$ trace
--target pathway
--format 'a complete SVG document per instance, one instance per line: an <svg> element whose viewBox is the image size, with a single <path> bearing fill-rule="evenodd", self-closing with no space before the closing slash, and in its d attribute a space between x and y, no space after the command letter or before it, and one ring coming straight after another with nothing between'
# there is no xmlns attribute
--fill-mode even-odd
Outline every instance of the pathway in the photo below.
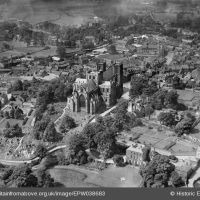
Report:
<svg viewBox="0 0 200 200"><path fill-rule="evenodd" d="M35 157L37 158L26 160L8 160L0 159L0 163L6 165L14 165L14 166L22 164L29 164L33 161L37 161L39 158L40 157ZM50 154L61 149L67 148L66 147L66 145L61 145L59 146L58 146L48 151L49 155Z"/></svg>
<svg viewBox="0 0 200 200"><path fill-rule="evenodd" d="M188 187L193 188L193 182L200 177L200 167L199 167L194 174L189 180Z"/></svg>

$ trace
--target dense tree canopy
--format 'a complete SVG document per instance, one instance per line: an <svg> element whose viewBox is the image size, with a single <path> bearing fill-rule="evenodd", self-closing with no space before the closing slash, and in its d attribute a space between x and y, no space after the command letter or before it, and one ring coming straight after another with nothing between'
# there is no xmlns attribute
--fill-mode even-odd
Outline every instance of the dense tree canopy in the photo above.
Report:
<svg viewBox="0 0 200 200"><path fill-rule="evenodd" d="M3 131L4 137L8 138L21 137L23 136L22 129L18 124L16 124L12 126L9 127L8 124L7 124L5 129Z"/></svg>
<svg viewBox="0 0 200 200"><path fill-rule="evenodd" d="M176 183L176 180L181 180L180 176L178 174L176 178L174 176L175 170L175 166L172 164L167 156L159 155L161 154L157 154L153 156L153 158L145 167L141 168L141 169L140 173L143 179L143 187L154 188L156 187L157 188L169 187L171 183L171 177ZM181 181L179 182L177 181L176 187L179 187L183 185L183 182Z"/></svg>
<svg viewBox="0 0 200 200"><path fill-rule="evenodd" d="M28 165L20 165L20 166L8 168L3 174L1 178L3 181L5 186L8 187L18 187L16 188L25 187L55 187L55 183L53 178L51 177L49 173L42 169L37 170L36 173L32 171L31 167Z"/></svg>
<svg viewBox="0 0 200 200"><path fill-rule="evenodd" d="M171 127L177 124L177 121L175 119L175 114L174 114L171 112L161 112L158 117L158 122L159 120L161 124L167 126Z"/></svg>
<svg viewBox="0 0 200 200"><path fill-rule="evenodd" d="M63 118L61 125L60 126L61 133L62 132L66 132L71 129L76 127L76 125L75 120L67 115Z"/></svg>
<svg viewBox="0 0 200 200"><path fill-rule="evenodd" d="M50 122L47 126L43 134L42 140L43 139L44 141L51 142L57 142L61 140L62 138L62 136L56 131L55 126L53 122Z"/></svg>

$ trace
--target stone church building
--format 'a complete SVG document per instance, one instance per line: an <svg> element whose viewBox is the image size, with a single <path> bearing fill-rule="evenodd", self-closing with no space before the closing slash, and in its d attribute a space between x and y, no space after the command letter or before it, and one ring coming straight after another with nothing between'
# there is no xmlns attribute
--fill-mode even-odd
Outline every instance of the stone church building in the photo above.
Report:
<svg viewBox="0 0 200 200"><path fill-rule="evenodd" d="M70 109L74 112L79 112L84 111L89 114L94 114L98 112L102 112L106 108L110 107L116 104L118 98L120 98L123 93L123 64L119 63L112 64L111 66L107 68L106 63L97 63L96 70L86 73L86 79L77 78L73 86L73 92L72 96L68 100L67 105L69 109Z"/></svg>

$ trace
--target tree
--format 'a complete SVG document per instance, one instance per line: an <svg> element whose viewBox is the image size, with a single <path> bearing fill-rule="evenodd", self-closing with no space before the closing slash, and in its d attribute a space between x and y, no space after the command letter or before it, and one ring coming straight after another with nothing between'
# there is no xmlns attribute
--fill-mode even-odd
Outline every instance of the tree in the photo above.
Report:
<svg viewBox="0 0 200 200"><path fill-rule="evenodd" d="M37 187L38 183L38 181L36 177L32 174L32 172L31 168L27 165L20 165L20 166L12 168L10 168L6 171L4 173L2 179L4 180L4 184L9 186L16 187Z"/></svg>
<svg viewBox="0 0 200 200"><path fill-rule="evenodd" d="M18 188L23 187L37 187L38 185L38 180L36 176L32 174L28 174L27 176L19 176L14 182L14 186L15 184Z"/></svg>
<svg viewBox="0 0 200 200"><path fill-rule="evenodd" d="M41 120L42 121L37 121L35 124L33 131L33 136L34 134L35 139L40 140L42 140L44 132L46 128L50 122L51 120L49 116L47 115L48 116L43 116Z"/></svg>
<svg viewBox="0 0 200 200"><path fill-rule="evenodd" d="M39 144L36 148L34 154L36 156L41 158L45 157L47 152L47 149L43 144Z"/></svg>
<svg viewBox="0 0 200 200"><path fill-rule="evenodd" d="M22 117L23 113L23 111L19 108L17 108L14 112L14 118L16 119L20 119Z"/></svg>
<svg viewBox="0 0 200 200"><path fill-rule="evenodd" d="M171 127L177 124L176 120L175 119L175 115L170 112L164 113L166 112L161 112L158 117L158 119L162 125L168 126Z"/></svg>
<svg viewBox="0 0 200 200"><path fill-rule="evenodd" d="M85 148L87 141L86 143L86 138L81 134L75 134L77 135L73 135L70 139L69 144L69 148L70 152L69 153L68 161L73 164L78 164L76 163L84 164L88 162L87 157L88 157L85 151L87 149Z"/></svg>
<svg viewBox="0 0 200 200"><path fill-rule="evenodd" d="M8 97L4 92L1 96L1 97L3 100L1 103L5 105L9 102Z"/></svg>
<svg viewBox="0 0 200 200"><path fill-rule="evenodd" d="M77 153L82 150L85 150L86 142L87 144L86 137L82 134L76 134L72 136L69 141L69 149L75 151L73 152Z"/></svg>
<svg viewBox="0 0 200 200"><path fill-rule="evenodd" d="M144 88L148 86L148 81L143 77L133 77L131 81L131 87L129 92L129 96L132 98L134 98L140 96L143 92Z"/></svg>
<svg viewBox="0 0 200 200"><path fill-rule="evenodd" d="M17 137L22 137L23 136L22 129L18 124L16 124L14 125L9 128L4 129L3 134L4 132L4 137L10 138Z"/></svg>
<svg viewBox="0 0 200 200"><path fill-rule="evenodd" d="M31 88L31 83L28 81L26 79L23 83L23 91L27 91L30 86Z"/></svg>
<svg viewBox="0 0 200 200"><path fill-rule="evenodd" d="M49 173L42 169L39 169L36 174L36 176L38 180L38 187L48 188L50 187L54 187L55 185L54 179L53 179Z"/></svg>
<svg viewBox="0 0 200 200"><path fill-rule="evenodd" d="M13 120L15 113L15 111L12 107L9 114L10 118L12 118Z"/></svg>
<svg viewBox="0 0 200 200"><path fill-rule="evenodd" d="M58 55L60 58L64 58L66 55L66 48L63 46L59 45L58 47L57 45L57 50L56 51Z"/></svg>
<svg viewBox="0 0 200 200"><path fill-rule="evenodd" d="M110 53L111 54L117 54L116 46L112 44L112 45L109 46L108 50Z"/></svg>
<svg viewBox="0 0 200 200"><path fill-rule="evenodd" d="M174 170L171 174L171 179L170 177L171 185L174 187L180 187L184 186L184 181L183 181L181 176L175 171Z"/></svg>
<svg viewBox="0 0 200 200"><path fill-rule="evenodd" d="M12 90L15 91L22 91L23 89L23 82L21 80L17 80L17 82L16 80L12 87Z"/></svg>
<svg viewBox="0 0 200 200"><path fill-rule="evenodd" d="M60 129L62 132L66 132L70 130L71 129L76 127L76 123L75 123L74 119L68 116L65 116L62 121L60 128Z"/></svg>
<svg viewBox="0 0 200 200"><path fill-rule="evenodd" d="M61 135L56 131L55 126L53 122L50 122L46 128L43 136L43 140L49 142L59 142L57 141L61 140Z"/></svg>
<svg viewBox="0 0 200 200"><path fill-rule="evenodd" d="M178 123L175 128L175 133L179 136L183 135L184 134L189 134L191 130L192 126L194 122L193 120L189 119L184 119Z"/></svg>
<svg viewBox="0 0 200 200"><path fill-rule="evenodd" d="M119 155L114 155L113 160L116 165L116 166L120 167L124 166L124 161L123 156Z"/></svg>
<svg viewBox="0 0 200 200"><path fill-rule="evenodd" d="M196 120L195 116L193 116L190 112L186 112L182 118L182 120L176 125L175 129L175 133L179 136L183 135L184 134L189 134L191 130L194 125Z"/></svg>
<svg viewBox="0 0 200 200"><path fill-rule="evenodd" d="M9 122L7 120L5 127L7 129L9 129L11 126Z"/></svg>
<svg viewBox="0 0 200 200"><path fill-rule="evenodd" d="M165 106L165 98L167 93L168 92L164 90L160 90L156 92L156 93L152 95L151 100L151 104L154 109L158 110L162 110Z"/></svg>
<svg viewBox="0 0 200 200"><path fill-rule="evenodd" d="M175 90L172 90L166 94L165 99L165 104L168 108L177 109L178 103L178 96L179 96Z"/></svg>
<svg viewBox="0 0 200 200"><path fill-rule="evenodd" d="M152 92L150 87L147 87L143 89L143 93L148 99L152 94Z"/></svg>
<svg viewBox="0 0 200 200"><path fill-rule="evenodd" d="M7 120L8 119L10 118L9 113L10 112L6 111L4 112L4 116Z"/></svg>
<svg viewBox="0 0 200 200"><path fill-rule="evenodd" d="M145 162L149 162L150 160L150 154L151 148L150 147L146 147L142 150L143 152L143 161Z"/></svg>
<svg viewBox="0 0 200 200"><path fill-rule="evenodd" d="M158 188L165 187L169 187L171 182L170 180L172 175L175 170L175 166L172 164L167 156L164 156L157 153L158 154L155 154L150 162L145 166L141 168L140 173L143 179L143 187L151 188L160 187Z"/></svg>
<svg viewBox="0 0 200 200"><path fill-rule="evenodd" d="M55 107L52 105L51 105L48 110L48 112L51 116L52 115L55 113Z"/></svg>
<svg viewBox="0 0 200 200"><path fill-rule="evenodd" d="M149 105L145 107L145 115L149 117L150 120L150 116L153 114L154 110L150 105Z"/></svg>
<svg viewBox="0 0 200 200"><path fill-rule="evenodd" d="M4 113L1 109L0 114L0 116L3 117L4 117Z"/></svg>
<svg viewBox="0 0 200 200"><path fill-rule="evenodd" d="M111 158L113 155L115 151L116 146L115 143L116 142L115 138L115 134L111 132L110 132L107 130L104 131L106 132L100 132L95 136L94 140L97 145L97 151L101 153L101 154L104 159Z"/></svg>

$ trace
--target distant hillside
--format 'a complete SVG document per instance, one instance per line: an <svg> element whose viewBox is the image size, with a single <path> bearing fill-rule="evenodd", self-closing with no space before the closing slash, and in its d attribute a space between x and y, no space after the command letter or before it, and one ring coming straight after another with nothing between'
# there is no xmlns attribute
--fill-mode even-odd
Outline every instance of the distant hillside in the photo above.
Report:
<svg viewBox="0 0 200 200"><path fill-rule="evenodd" d="M152 2L154 2L155 10L165 10L169 11L174 10L178 12L183 9L179 7L189 8L196 4L196 2L200 2L199 0L0 0L0 19L6 20L11 18L15 18L27 21L33 24L35 24L46 21L50 21L58 24L65 25L80 25L86 22L90 18L96 16L103 18L110 19L117 16L122 15L132 15L136 13L134 12L144 11L148 8L153 7ZM160 18L166 18L166 15L162 15L165 16ZM173 6L175 5L182 5L180 6Z"/></svg>

